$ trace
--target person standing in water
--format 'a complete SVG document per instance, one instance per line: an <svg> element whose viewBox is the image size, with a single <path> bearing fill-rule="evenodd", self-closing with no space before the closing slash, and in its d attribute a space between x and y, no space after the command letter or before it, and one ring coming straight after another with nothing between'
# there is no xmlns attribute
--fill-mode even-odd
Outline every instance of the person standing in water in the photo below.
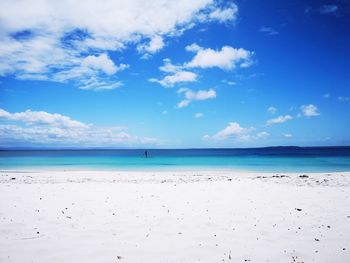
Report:
<svg viewBox="0 0 350 263"><path fill-rule="evenodd" d="M148 152L147 149L144 153L145 158L148 158Z"/></svg>

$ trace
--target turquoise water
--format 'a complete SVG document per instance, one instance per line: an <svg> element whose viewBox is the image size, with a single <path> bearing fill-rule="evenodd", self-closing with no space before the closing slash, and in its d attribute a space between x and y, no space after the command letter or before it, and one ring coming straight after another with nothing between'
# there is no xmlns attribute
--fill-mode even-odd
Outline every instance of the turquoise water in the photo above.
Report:
<svg viewBox="0 0 350 263"><path fill-rule="evenodd" d="M19 151L0 151L0 170L6 170L45 169L72 170L80 169L89 170L162 170L185 169L225 169L274 172L329 172L350 171L350 147L317 147L310 148L288 147L278 147L276 148L242 149L200 149L178 150L147 150L148 158L144 157L145 150L59 150Z"/></svg>

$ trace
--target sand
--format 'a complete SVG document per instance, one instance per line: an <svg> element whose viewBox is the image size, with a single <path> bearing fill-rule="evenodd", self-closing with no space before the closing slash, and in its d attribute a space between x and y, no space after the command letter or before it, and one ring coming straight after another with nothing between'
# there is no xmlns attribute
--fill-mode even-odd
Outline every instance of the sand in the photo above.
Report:
<svg viewBox="0 0 350 263"><path fill-rule="evenodd" d="M91 171L1 171L0 176L0 262L162 262L211 262L329 262L350 263L350 173L325 173L290 174L254 173L231 171L192 171L145 172Z"/></svg>

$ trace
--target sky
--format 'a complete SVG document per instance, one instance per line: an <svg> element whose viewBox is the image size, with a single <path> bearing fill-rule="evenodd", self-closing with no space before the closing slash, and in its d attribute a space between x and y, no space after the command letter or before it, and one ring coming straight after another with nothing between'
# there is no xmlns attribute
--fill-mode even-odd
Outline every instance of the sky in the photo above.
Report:
<svg viewBox="0 0 350 263"><path fill-rule="evenodd" d="M287 145L308 146L350 145L350 2L345 0L323 1L267 1L161 0L52 1L38 0L1 0L0 5L0 147L52 147L155 148L169 148L254 147Z"/></svg>

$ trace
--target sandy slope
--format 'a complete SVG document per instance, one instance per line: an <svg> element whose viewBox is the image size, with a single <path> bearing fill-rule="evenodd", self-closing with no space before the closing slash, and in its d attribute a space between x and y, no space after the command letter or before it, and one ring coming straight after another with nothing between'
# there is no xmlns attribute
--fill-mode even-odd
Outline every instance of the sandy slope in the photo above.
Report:
<svg viewBox="0 0 350 263"><path fill-rule="evenodd" d="M167 262L302 262L350 262L350 173L324 174L309 174L300 178L300 174L263 174L223 171L132 172L52 171L32 172L0 172L0 262Z"/></svg>

